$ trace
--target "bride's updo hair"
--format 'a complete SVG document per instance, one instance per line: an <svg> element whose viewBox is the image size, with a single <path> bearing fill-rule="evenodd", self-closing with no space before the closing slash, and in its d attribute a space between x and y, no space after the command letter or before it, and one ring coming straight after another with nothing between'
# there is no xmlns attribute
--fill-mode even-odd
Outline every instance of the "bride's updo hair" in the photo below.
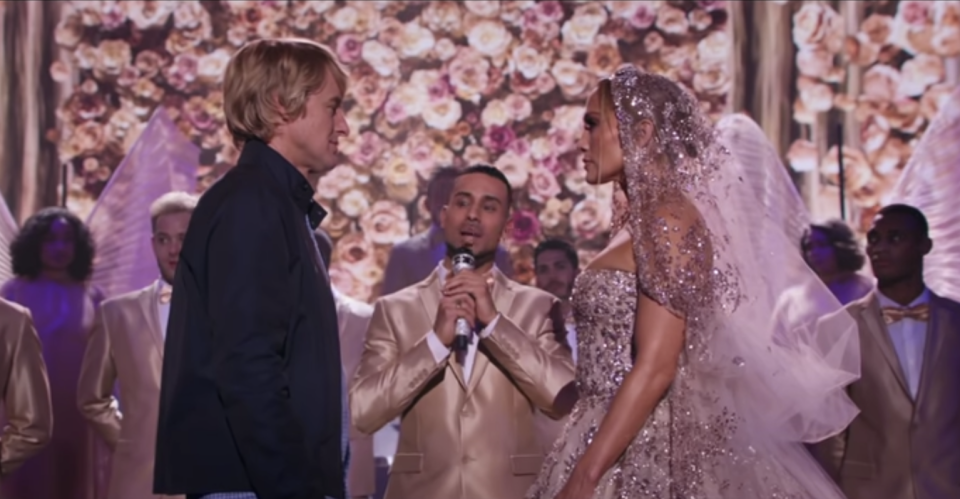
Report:
<svg viewBox="0 0 960 499"><path fill-rule="evenodd" d="M669 120L672 124L672 132L678 136L682 151L688 158L698 158L700 154L698 131L701 130L699 102L679 85L666 77L651 73L643 73L641 93L645 94L643 99L621 102L619 106L623 112L639 117L636 121L648 119L653 122L657 139L664 139L660 135L665 130L664 121ZM613 85L611 77L599 81L598 92L601 109L605 112L615 113ZM668 156L675 157L672 151L664 151ZM662 145L666 141L658 140ZM623 121L618 119L618 124Z"/></svg>

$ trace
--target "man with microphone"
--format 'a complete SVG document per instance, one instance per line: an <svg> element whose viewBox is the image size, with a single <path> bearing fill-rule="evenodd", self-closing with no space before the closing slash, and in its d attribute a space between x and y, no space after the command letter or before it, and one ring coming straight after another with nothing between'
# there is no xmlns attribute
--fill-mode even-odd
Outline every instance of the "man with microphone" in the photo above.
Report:
<svg viewBox="0 0 960 499"><path fill-rule="evenodd" d="M509 280L494 266L495 251L510 218L511 188L502 171L480 164L458 174L449 200L441 215L441 226L448 249L447 257L426 280L377 300L365 342L364 350L351 392L351 412L355 426L368 435L400 415L401 419L399 442L390 473L385 499L521 499L540 470L544 455L534 425L536 409L558 416L569 410L572 401L574 371L570 352L556 341L556 330L563 327L559 301L548 293Z"/></svg>

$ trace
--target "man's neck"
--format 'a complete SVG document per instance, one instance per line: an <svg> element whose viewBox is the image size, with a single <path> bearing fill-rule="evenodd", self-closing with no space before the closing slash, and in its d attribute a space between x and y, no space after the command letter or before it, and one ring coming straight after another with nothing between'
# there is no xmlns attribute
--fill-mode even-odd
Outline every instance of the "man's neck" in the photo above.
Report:
<svg viewBox="0 0 960 499"><path fill-rule="evenodd" d="M887 282L879 281L877 287L879 292L891 300L903 306L907 306L919 297L925 291L926 287L922 276L922 272L911 276L894 282Z"/></svg>
<svg viewBox="0 0 960 499"><path fill-rule="evenodd" d="M285 142L274 139L266 144L283 157L288 162L307 180L310 185L315 187L319 179L316 175L311 172L309 168L301 165L293 151L293 149L287 146Z"/></svg>

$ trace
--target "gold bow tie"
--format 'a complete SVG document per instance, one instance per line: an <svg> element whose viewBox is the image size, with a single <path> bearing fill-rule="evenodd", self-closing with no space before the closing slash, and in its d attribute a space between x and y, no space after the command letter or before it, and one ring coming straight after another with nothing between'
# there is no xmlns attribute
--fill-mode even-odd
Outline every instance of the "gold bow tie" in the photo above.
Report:
<svg viewBox="0 0 960 499"><path fill-rule="evenodd" d="M929 321L929 308L928 304L921 304L913 307L882 307L882 314L885 322L889 325L905 319L911 319L923 322Z"/></svg>
<svg viewBox="0 0 960 499"><path fill-rule="evenodd" d="M172 295L172 288L169 286L162 286L159 295L159 300L161 304L166 304L170 303Z"/></svg>

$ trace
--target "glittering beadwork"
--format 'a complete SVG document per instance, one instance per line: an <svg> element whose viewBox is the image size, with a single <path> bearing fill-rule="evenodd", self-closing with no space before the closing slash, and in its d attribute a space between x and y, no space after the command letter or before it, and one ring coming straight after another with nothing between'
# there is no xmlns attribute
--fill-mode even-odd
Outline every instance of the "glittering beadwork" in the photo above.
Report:
<svg viewBox="0 0 960 499"><path fill-rule="evenodd" d="M724 350L721 358L712 337L723 327L730 334L729 324L723 321L745 301L737 266L729 263L727 232L715 233L712 227L723 227L713 181L726 152L717 142L712 124L699 111L698 103L669 79L625 66L612 79L613 97L623 155L628 210L623 220L631 236L637 273L614 270L587 269L578 277L572 300L578 335L578 362L576 380L580 397L527 499L555 499L593 438L631 366L637 299L641 292L687 320L686 343L673 384L623 454L599 481L592 499L817 499L840 496L807 456L792 459L803 448L752 439L755 429L745 429L744 418L734 410L726 371L749 368L749 360ZM655 137L642 145L638 140L643 120L654 123ZM762 452L772 448L803 468L788 470L782 462ZM817 484L799 483L798 476L815 476Z"/></svg>

